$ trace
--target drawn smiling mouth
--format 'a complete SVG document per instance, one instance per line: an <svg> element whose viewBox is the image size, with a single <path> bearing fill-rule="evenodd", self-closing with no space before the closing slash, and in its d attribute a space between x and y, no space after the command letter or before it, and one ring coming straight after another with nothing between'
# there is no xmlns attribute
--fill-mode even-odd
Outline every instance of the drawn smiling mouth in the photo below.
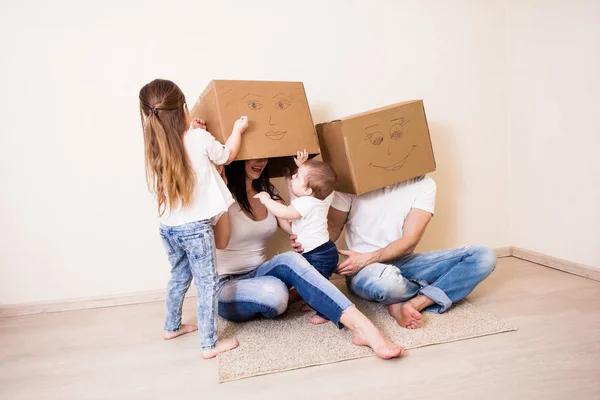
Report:
<svg viewBox="0 0 600 400"><path fill-rule="evenodd" d="M280 140L286 135L287 131L269 131L264 135L273 140Z"/></svg>
<svg viewBox="0 0 600 400"><path fill-rule="evenodd" d="M388 171L395 171L403 167L407 160L411 154L415 149L418 145L412 145L412 148L404 158L397 162L388 166L378 165L371 163L368 165L378 168L384 169Z"/></svg>

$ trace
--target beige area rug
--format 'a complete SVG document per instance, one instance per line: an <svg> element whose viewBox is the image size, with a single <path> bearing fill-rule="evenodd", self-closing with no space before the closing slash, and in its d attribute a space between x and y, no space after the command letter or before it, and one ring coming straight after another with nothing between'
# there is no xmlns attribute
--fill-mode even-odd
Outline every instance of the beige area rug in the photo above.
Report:
<svg viewBox="0 0 600 400"><path fill-rule="evenodd" d="M283 315L273 320L261 319L244 323L235 323L219 319L219 332L221 337L236 337L240 343L238 349L218 355L218 366L219 382L224 382L261 375L375 355L370 349L352 344L352 336L348 330L339 330L331 323L314 326L307 321L314 312L300 312L298 302L289 308ZM334 280L334 284L342 290L358 308L372 320L374 324L394 341L406 349L410 349L516 330L517 329L465 301L460 302L442 315L427 312L423 314L423 327L416 330L410 330L399 327L387 313L386 307L379 304L367 302L348 293L344 280Z"/></svg>

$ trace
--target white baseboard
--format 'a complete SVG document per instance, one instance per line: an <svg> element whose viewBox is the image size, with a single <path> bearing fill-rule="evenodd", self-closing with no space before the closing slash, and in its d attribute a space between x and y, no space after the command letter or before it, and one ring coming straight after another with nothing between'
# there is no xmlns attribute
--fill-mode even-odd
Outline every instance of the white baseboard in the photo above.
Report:
<svg viewBox="0 0 600 400"><path fill-rule="evenodd" d="M506 246L508 247L495 248L494 251L496 255L496 257L501 258L508 257L512 256L512 246Z"/></svg>
<svg viewBox="0 0 600 400"><path fill-rule="evenodd" d="M164 301L166 290L155 290L144 292L132 293L120 295L84 298L56 301L9 305L0 305L0 317L9 317L31 315L45 313L70 311L97 308L128 305L160 301ZM593 280L600 281L600 269L564 260L532 251L512 246L493 249L498 258L511 256ZM185 297L197 297L192 287Z"/></svg>
<svg viewBox="0 0 600 400"><path fill-rule="evenodd" d="M533 251L517 247L512 247L511 252L511 256L521 259L548 267L597 281L600 281L600 269L554 257Z"/></svg>
<svg viewBox="0 0 600 400"><path fill-rule="evenodd" d="M120 295L83 298L55 301L8 305L0 305L0 317L8 317L30 315L55 312L71 311L87 309L107 307L128 305L160 301L164 301L167 290L156 290L125 294ZM185 297L196 297L195 290L190 290Z"/></svg>

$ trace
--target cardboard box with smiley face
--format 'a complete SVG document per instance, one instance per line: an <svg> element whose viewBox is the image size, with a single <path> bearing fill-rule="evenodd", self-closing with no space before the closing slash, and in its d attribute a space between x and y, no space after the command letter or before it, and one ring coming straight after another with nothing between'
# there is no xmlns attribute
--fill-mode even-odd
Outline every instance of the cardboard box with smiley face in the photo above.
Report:
<svg viewBox="0 0 600 400"><path fill-rule="evenodd" d="M361 194L434 171L436 166L422 99L394 104L327 123L320 124L316 127L321 147L323 160L333 166L338 176L336 190L354 194Z"/></svg>
<svg viewBox="0 0 600 400"><path fill-rule="evenodd" d="M319 154L319 145L307 100L303 84L298 82L212 80L190 111L192 118L200 118L206 121L208 131L223 144L231 133L234 122L241 116L246 115L249 120L249 127L243 135L240 150L235 160L282 157L296 155L299 150L305 149L312 155Z"/></svg>

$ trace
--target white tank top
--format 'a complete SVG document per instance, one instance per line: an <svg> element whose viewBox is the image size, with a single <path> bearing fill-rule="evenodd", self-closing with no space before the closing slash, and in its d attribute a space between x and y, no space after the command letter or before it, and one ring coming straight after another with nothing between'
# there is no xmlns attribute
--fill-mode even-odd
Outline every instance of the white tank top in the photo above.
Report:
<svg viewBox="0 0 600 400"><path fill-rule="evenodd" d="M230 223L230 240L228 246L222 250L217 249L217 271L220 277L232 274L241 274L249 272L255 269L266 261L266 246L267 240L277 231L277 221L274 215L269 212L266 218L260 221L254 221L244 213L236 200L229 208L228 212Z"/></svg>

